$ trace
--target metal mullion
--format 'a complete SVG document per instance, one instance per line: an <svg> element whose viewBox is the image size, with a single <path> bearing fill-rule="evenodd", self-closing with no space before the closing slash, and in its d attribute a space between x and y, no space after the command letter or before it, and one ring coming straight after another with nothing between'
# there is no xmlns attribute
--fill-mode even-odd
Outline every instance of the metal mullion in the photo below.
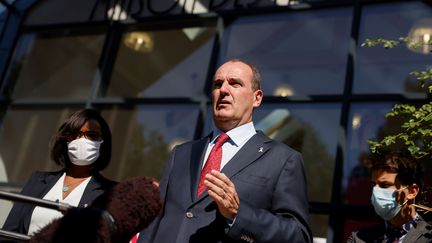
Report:
<svg viewBox="0 0 432 243"><path fill-rule="evenodd" d="M121 37L121 33L119 31L119 25L114 21L109 27L106 34L104 44L101 53L100 57L92 84L91 89L91 94L87 102L86 107L91 107L94 100L96 100L100 94L100 96L105 96L109 80L112 73L113 68L118 50Z"/></svg>
<svg viewBox="0 0 432 243"><path fill-rule="evenodd" d="M54 106L80 105L84 106L86 103L86 99L84 98L36 98L25 98L21 99L16 99L10 100L9 105L14 106L40 106L49 105L47 106L56 105Z"/></svg>
<svg viewBox="0 0 432 243"><path fill-rule="evenodd" d="M94 99L92 103L95 105L105 105L109 104L118 105L124 104L129 105L138 105L147 104L151 105L158 104L200 104L201 102L193 99L187 98L133 98L113 97L103 97L105 98L100 98Z"/></svg>
<svg viewBox="0 0 432 243"><path fill-rule="evenodd" d="M329 233L327 237L328 241L336 243L343 241L344 225L344 215L340 214L340 209L343 204L342 195L342 183L344 163L344 156L346 152L344 149L347 141L346 140L348 129L348 122L351 102L350 98L352 93L354 74L354 68L356 53L362 10L359 1L357 1L353 7L353 15L351 32L350 37L351 40L350 45L350 49L347 58L346 74L341 113L340 122L340 126L342 129L343 134L340 135L338 141L332 187L331 206L329 217Z"/></svg>

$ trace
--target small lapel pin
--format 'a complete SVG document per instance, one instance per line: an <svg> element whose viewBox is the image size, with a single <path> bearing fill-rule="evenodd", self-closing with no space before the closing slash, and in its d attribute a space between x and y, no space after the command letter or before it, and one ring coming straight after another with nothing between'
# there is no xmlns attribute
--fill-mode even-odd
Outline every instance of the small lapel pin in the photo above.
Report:
<svg viewBox="0 0 432 243"><path fill-rule="evenodd" d="M263 147L260 147L258 151L258 152L262 153L263 151Z"/></svg>

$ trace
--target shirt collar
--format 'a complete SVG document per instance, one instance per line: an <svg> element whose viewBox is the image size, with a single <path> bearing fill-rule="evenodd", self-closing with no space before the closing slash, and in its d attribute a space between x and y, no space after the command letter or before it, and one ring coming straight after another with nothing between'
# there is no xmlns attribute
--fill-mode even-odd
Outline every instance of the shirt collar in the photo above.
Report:
<svg viewBox="0 0 432 243"><path fill-rule="evenodd" d="M232 129L225 133L230 137L230 139L234 145L239 146L249 139L251 137L256 134L256 131L253 122L249 122L238 127ZM220 134L224 133L223 132L216 128L212 139L213 144L215 140Z"/></svg>
<svg viewBox="0 0 432 243"><path fill-rule="evenodd" d="M385 225L388 231L389 229L396 230L402 230L406 233L411 229L417 226L417 221L419 221L420 217L418 213L416 213L415 217L410 220L406 223L402 225L399 229L392 225L386 221L385 220Z"/></svg>
<svg viewBox="0 0 432 243"><path fill-rule="evenodd" d="M420 216L418 214L417 212L416 215L416 216L401 227L407 232L412 228L416 227L417 223L418 220L419 222Z"/></svg>

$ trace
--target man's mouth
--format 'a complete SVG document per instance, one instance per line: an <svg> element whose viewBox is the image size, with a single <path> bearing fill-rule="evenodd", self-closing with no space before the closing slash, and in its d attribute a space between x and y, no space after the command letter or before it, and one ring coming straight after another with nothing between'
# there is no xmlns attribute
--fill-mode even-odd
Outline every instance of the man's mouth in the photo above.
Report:
<svg viewBox="0 0 432 243"><path fill-rule="evenodd" d="M221 105L232 104L228 101L224 100L220 100L218 103L218 105Z"/></svg>
<svg viewBox="0 0 432 243"><path fill-rule="evenodd" d="M231 104L231 102L225 100L222 100L218 101L218 102L216 106L217 109L220 110L218 109L223 109L227 107L227 106Z"/></svg>

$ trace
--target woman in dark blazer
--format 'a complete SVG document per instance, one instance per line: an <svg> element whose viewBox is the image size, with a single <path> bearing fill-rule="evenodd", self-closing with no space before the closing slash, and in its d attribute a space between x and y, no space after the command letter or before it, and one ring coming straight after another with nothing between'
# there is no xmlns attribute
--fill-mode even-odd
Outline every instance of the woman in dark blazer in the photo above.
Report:
<svg viewBox="0 0 432 243"><path fill-rule="evenodd" d="M50 144L51 150L50 152L52 160L57 164L63 167L60 171L52 172L34 172L24 186L22 190L21 194L33 197L63 202L80 207L85 207L90 204L98 197L117 183L103 177L99 172L108 166L111 156L111 132L106 122L99 113L91 109L84 109L76 112L69 117L60 127L57 132L52 138ZM53 210L21 203L15 203L10 212L2 229L19 233L32 235L45 225L54 219L62 216L60 212Z"/></svg>

